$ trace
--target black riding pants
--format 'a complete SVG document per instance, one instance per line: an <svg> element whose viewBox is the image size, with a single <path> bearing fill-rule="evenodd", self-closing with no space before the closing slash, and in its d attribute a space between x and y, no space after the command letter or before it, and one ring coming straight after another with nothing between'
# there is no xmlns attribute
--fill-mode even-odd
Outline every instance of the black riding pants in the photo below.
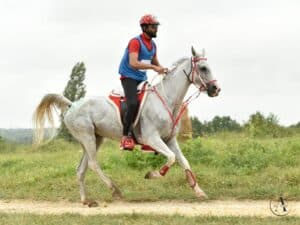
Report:
<svg viewBox="0 0 300 225"><path fill-rule="evenodd" d="M127 111L126 109L124 120L123 135L127 135L126 136L130 134L132 130L132 125L136 112L138 104L137 95L137 87L140 82L141 84L141 81L136 80L129 78L125 78L121 80L122 85L125 93L126 99Z"/></svg>

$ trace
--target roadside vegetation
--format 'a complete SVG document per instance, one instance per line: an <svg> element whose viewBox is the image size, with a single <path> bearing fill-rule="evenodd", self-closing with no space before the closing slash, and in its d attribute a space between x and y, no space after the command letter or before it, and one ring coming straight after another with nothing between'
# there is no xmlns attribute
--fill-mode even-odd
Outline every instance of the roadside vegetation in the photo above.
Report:
<svg viewBox="0 0 300 225"><path fill-rule="evenodd" d="M277 197L281 195L290 200L300 200L300 128L299 123L289 127L280 126L276 117L272 113L267 117L258 112L250 116L245 125L240 125L229 117L216 117L210 122L201 122L196 118L192 118L190 128L193 135L184 135L180 142L181 149L189 161L202 189L207 193L210 199L268 199ZM57 138L37 148L29 144L21 144L11 143L0 137L0 199L26 199L56 201L60 200L79 201L78 185L76 179L76 168L82 156L82 150L79 144L68 139ZM117 142L106 140L98 153L98 160L105 173L113 179L120 188L126 201L145 201L168 200L197 201L186 181L184 172L178 164L174 165L163 179L155 180L145 180L144 175L151 170L157 170L164 164L165 160L164 156L141 152L138 146L133 152L120 151ZM97 200L112 201L111 193L92 171L88 171L86 179L86 185L89 197Z"/></svg>
<svg viewBox="0 0 300 225"><path fill-rule="evenodd" d="M289 199L300 200L300 134L295 134L289 137L275 138L258 138L250 137L242 133L223 133L206 137L199 137L181 143L182 149L193 169L201 186L206 192L210 199L266 199L277 197L282 194ZM76 167L82 155L82 151L79 144L67 142L61 139L57 139L35 149L30 145L10 145L10 150L0 148L0 199L27 199L55 201L60 200L79 201L79 196L76 178ZM126 201L180 200L191 201L196 200L192 191L186 182L184 173L178 164L174 165L163 179L157 180L145 180L144 175L150 170L159 169L165 160L163 156L140 152L139 148L132 152L121 152L118 148L118 143L107 140L98 153L98 159L106 174L112 178L120 188ZM99 200L112 201L111 194L107 187L103 184L93 172L88 171L86 181L87 189L90 197Z"/></svg>
<svg viewBox="0 0 300 225"><path fill-rule="evenodd" d="M138 214L128 215L120 215L114 216L110 215L102 216L104 215L90 216L83 216L71 214L57 215L41 215L19 214L0 214L0 225L13 225L17 224L28 225L36 224L41 225L47 224L48 225L56 225L60 224L67 225L72 225L74 224L79 225L100 224L113 225L117 224L128 225L150 225L154 224L159 225L164 225L168 224L177 225L185 224L194 225L198 224L213 225L241 225L245 224L250 225L298 225L300 222L300 218L294 217L277 218L239 217L187 217L176 215L169 216L149 215L142 215Z"/></svg>

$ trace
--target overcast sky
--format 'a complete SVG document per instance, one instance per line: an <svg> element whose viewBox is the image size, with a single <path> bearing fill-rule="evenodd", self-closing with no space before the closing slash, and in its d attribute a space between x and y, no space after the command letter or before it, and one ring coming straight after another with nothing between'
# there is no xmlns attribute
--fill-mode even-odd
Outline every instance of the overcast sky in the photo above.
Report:
<svg viewBox="0 0 300 225"><path fill-rule="evenodd" d="M119 84L118 65L129 40L140 33L139 20L144 13L153 13L161 22L156 40L158 51L158 58L162 65L169 67L179 58L191 55L190 48L193 44L197 50L206 49L208 62L222 89L220 96L212 99L203 94L190 105L190 114L197 116L201 120L211 120L215 115L230 116L240 122L248 120L250 114L260 111L266 115L273 113L278 116L281 124L290 125L300 121L300 2L296 0L256 0L248 1L228 0L224 1L212 0L208 1L198 0L153 0L149 1L135 0L118 1L114 0L105 1L101 0L35 0L18 1L14 0L0 0L0 111L0 128L25 128L32 127L31 122L32 113L42 97L47 93L62 93L67 82L72 68L78 61L83 61L87 67L85 83L88 96L107 95L112 88ZM149 72L150 81L154 73ZM196 90L191 87L190 93Z"/></svg>

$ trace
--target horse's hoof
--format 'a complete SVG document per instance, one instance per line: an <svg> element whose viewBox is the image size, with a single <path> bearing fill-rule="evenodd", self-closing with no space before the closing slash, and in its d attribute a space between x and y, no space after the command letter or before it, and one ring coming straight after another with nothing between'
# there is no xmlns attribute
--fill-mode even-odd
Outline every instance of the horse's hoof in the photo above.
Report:
<svg viewBox="0 0 300 225"><path fill-rule="evenodd" d="M114 199L122 199L122 197L123 197L121 192L119 190L117 191L113 191L112 196Z"/></svg>
<svg viewBox="0 0 300 225"><path fill-rule="evenodd" d="M146 179L150 179L151 173L152 172L148 172L145 176L144 178Z"/></svg>
<svg viewBox="0 0 300 225"><path fill-rule="evenodd" d="M208 196L203 192L197 192L195 193L197 198L202 201L203 200L207 200L208 198Z"/></svg>
<svg viewBox="0 0 300 225"><path fill-rule="evenodd" d="M162 177L158 171L151 171L147 173L144 178L147 179L154 179Z"/></svg>
<svg viewBox="0 0 300 225"><path fill-rule="evenodd" d="M196 186L193 188L195 192L196 197L200 200L204 200L208 199L208 197L205 193L198 185L197 183Z"/></svg>
<svg viewBox="0 0 300 225"><path fill-rule="evenodd" d="M95 201L93 200L86 200L82 202L84 204L82 205L87 205L89 207L97 207L98 205L99 204Z"/></svg>

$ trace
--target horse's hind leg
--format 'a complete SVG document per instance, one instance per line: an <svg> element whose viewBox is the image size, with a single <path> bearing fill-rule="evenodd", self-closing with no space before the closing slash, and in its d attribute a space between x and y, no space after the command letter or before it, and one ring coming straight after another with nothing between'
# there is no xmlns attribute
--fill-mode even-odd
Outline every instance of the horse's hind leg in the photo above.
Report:
<svg viewBox="0 0 300 225"><path fill-rule="evenodd" d="M100 178L112 191L114 197L121 197L121 193L119 190L109 177L106 176L98 164L96 156L97 152L97 147L101 146L102 137L96 137L94 129L94 125L85 120L82 121L78 120L74 125L74 120L69 119L65 121L66 124L69 130L82 146L85 152L79 165L77 174L80 187L81 200L84 202L86 201L86 197L84 183L84 177L87 167L87 166L97 174ZM93 206L94 201L90 201L91 205L87 203L89 206Z"/></svg>
<svg viewBox="0 0 300 225"><path fill-rule="evenodd" d="M82 144L83 151L83 155L77 168L77 177L79 185L79 186L81 201L84 205L85 204L89 206L95 206L98 204L94 201L88 201L86 198L86 192L84 183L85 175L88 165L88 156L85 149L84 150L84 146ZM100 146L103 142L103 137L97 136L96 139L96 150L98 150Z"/></svg>
<svg viewBox="0 0 300 225"><path fill-rule="evenodd" d="M96 154L97 154L96 147L96 139L95 135L88 135L86 134L85 136L81 138L81 142L84 147L85 150L88 157L88 164L89 168L95 172L100 178L112 191L113 197L121 198L121 193L114 183L113 183L111 179L106 176L100 167L97 161Z"/></svg>
<svg viewBox="0 0 300 225"><path fill-rule="evenodd" d="M83 151L83 155L77 168L77 180L79 184L80 197L82 202L85 203L86 201L86 192L84 183L85 175L88 163L88 158L86 153L84 149Z"/></svg>

